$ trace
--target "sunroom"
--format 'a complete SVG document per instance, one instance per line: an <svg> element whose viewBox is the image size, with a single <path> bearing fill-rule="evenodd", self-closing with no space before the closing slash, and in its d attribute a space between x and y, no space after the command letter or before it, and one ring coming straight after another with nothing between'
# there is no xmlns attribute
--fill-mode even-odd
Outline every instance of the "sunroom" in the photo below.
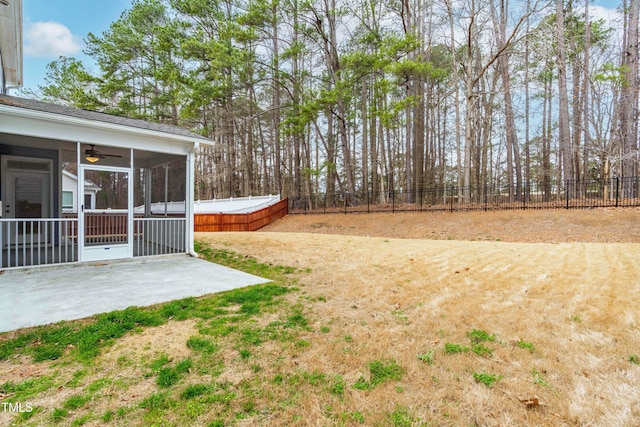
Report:
<svg viewBox="0 0 640 427"><path fill-rule="evenodd" d="M41 265L113 260L147 256L185 253L193 255L193 227L194 161L198 147L212 141L181 128L45 103L0 94L0 246L2 253L0 269ZM184 213L173 214L167 208L161 216L151 212L151 204L184 202Z"/></svg>

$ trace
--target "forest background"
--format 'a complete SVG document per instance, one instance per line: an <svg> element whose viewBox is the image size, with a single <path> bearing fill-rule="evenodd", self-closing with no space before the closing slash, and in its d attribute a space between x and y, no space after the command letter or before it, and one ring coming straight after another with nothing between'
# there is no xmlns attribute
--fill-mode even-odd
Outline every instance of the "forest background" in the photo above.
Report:
<svg viewBox="0 0 640 427"><path fill-rule="evenodd" d="M561 183L638 176L639 1L623 0L619 6L619 23L594 16L589 1L497 0L137 0L103 34L87 34L85 53L97 63L97 70L72 57L61 57L48 65L45 83L27 96L91 110L182 126L213 140L214 146L200 149L196 171L196 198L205 199L276 193L296 199L321 193L331 198L338 194L381 196L392 191L418 195L426 189L451 185L462 194L464 188L504 188L511 200L521 200L536 183L547 192Z"/></svg>

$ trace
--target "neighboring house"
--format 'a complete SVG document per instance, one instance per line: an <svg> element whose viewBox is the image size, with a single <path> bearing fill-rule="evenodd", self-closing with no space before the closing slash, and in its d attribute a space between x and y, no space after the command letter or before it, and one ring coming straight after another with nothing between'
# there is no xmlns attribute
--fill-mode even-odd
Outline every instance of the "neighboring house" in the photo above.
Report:
<svg viewBox="0 0 640 427"><path fill-rule="evenodd" d="M66 170L62 170L62 196L61 194L62 210L65 213L77 213L78 200L77 196L78 190L78 179L76 175ZM84 186L84 206L94 210L96 207L96 193L102 189L90 180L85 179Z"/></svg>

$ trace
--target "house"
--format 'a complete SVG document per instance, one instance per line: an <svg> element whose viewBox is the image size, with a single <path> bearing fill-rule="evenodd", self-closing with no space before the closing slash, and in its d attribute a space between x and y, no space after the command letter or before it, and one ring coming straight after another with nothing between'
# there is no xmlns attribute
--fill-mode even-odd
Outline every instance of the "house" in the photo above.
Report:
<svg viewBox="0 0 640 427"><path fill-rule="evenodd" d="M7 90L22 86L22 0L0 0L0 268L131 258L142 256L179 253L193 253L193 234L194 162L198 146L211 144L210 140L180 128L9 96ZM187 209L180 215L170 217L152 214L151 203L166 200L170 192L173 200L186 200ZM134 216L134 206L145 206ZM76 177L68 170L78 171Z"/></svg>
<svg viewBox="0 0 640 427"><path fill-rule="evenodd" d="M210 140L181 128L57 105L0 94L0 204L2 212L0 227L1 268L130 258L142 256L193 252L194 161L199 146L212 144ZM178 216L153 215L151 204L167 199L166 192L172 192L172 200L187 200L185 213ZM63 169L64 164L79 172L72 202L64 183L69 176ZM66 208L77 209L77 215L63 215ZM135 205L142 205L146 208L134 216Z"/></svg>
<svg viewBox="0 0 640 427"><path fill-rule="evenodd" d="M77 213L78 199L77 201L78 185L78 180L76 175L67 170L63 169L62 172L62 191L61 200L63 213ZM90 180L85 180L84 185L84 204L85 208L96 209L96 193L102 189Z"/></svg>

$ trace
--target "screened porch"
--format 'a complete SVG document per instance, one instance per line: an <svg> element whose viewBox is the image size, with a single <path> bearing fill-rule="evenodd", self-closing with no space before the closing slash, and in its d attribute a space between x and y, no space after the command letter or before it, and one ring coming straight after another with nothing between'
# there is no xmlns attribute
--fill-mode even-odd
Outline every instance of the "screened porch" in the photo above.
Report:
<svg viewBox="0 0 640 427"><path fill-rule="evenodd" d="M32 266L118 259L170 254L193 253L193 160L199 144L210 144L209 140L179 128L12 97L0 94L0 269ZM177 201L184 203L186 208L178 214L165 209L163 214L153 213L150 207Z"/></svg>
<svg viewBox="0 0 640 427"><path fill-rule="evenodd" d="M131 150L110 150L112 158L99 165L85 165L66 159L58 163L51 159L18 156L3 153L16 151L12 146L0 145L4 191L2 195L3 212L0 221L0 246L2 250L1 268L20 267L94 260L183 253L187 253L186 238L186 213L159 215L151 213L150 206L185 199L186 159L180 158L153 166L154 153ZM84 176L81 185L77 184L79 172ZM122 167L129 160L134 168ZM147 167L134 167L145 162ZM160 160L168 160L165 155Z"/></svg>

